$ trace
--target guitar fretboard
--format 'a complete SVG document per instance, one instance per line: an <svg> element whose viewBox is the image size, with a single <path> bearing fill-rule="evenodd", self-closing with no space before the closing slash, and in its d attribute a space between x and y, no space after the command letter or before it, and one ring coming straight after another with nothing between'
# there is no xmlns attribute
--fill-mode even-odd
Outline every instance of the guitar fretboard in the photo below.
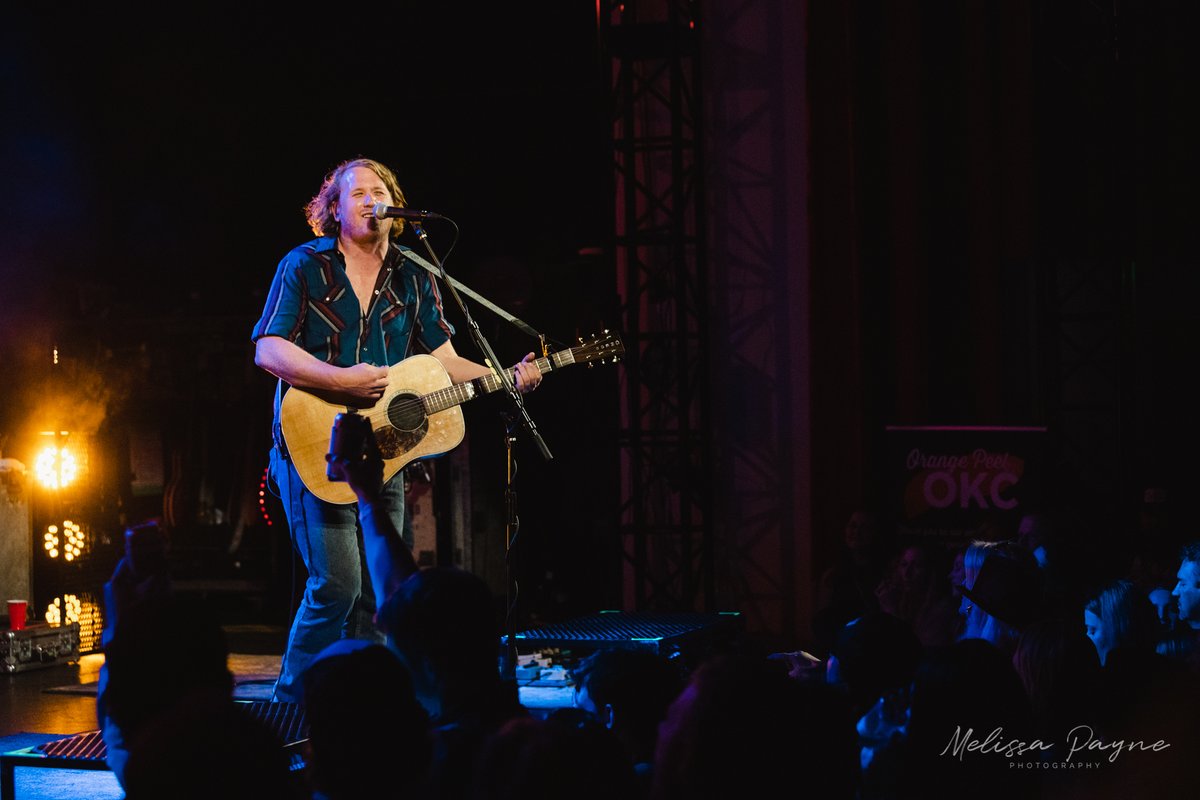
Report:
<svg viewBox="0 0 1200 800"><path fill-rule="evenodd" d="M486 394L502 389L501 379L493 373L475 380L457 384L424 395L420 398L427 414L432 414L466 402L482 394ZM553 353L546 357L536 359L534 363L543 374L549 373L555 369L575 363L575 348Z"/></svg>

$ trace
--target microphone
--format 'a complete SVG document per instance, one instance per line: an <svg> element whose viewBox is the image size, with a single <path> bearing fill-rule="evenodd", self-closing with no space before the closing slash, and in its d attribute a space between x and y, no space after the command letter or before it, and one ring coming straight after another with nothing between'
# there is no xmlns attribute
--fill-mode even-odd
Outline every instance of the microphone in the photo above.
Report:
<svg viewBox="0 0 1200 800"><path fill-rule="evenodd" d="M382 202L378 202L373 209L373 214L377 219L398 218L418 221L428 219L445 219L442 215L433 212L399 207L389 206Z"/></svg>

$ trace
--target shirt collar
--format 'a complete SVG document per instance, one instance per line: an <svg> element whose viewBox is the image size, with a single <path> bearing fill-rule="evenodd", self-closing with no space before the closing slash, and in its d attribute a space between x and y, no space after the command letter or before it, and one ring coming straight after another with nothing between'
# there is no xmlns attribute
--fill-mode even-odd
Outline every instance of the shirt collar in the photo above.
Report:
<svg viewBox="0 0 1200 800"><path fill-rule="evenodd" d="M401 258L407 248L400 246L394 239L389 239L388 250L383 263L385 270L389 267L397 268L403 263ZM326 253L331 252L340 255L337 246L338 240L336 236L318 237L313 244L313 253Z"/></svg>

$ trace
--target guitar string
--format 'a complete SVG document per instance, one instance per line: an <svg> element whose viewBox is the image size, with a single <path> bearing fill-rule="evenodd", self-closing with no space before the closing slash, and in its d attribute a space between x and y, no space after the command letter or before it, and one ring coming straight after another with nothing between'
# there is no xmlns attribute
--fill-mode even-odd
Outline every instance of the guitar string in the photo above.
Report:
<svg viewBox="0 0 1200 800"><path fill-rule="evenodd" d="M435 413L473 398L474 393L468 389L472 384L464 383L441 389L422 396L407 398L399 403L391 402L381 409L382 413L378 415L390 423L394 415L392 411L398 411L402 419L418 411L426 413ZM539 369L547 371L577 362L572 350L551 353L549 357L536 359ZM493 391L497 388L498 380L494 375L483 376L485 391ZM375 421L376 415L366 415Z"/></svg>

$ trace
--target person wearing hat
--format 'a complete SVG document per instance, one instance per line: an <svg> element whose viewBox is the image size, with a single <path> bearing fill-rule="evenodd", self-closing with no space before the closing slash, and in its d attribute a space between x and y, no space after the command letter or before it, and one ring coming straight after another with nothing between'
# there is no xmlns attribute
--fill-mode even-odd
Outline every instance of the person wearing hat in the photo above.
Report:
<svg viewBox="0 0 1200 800"><path fill-rule="evenodd" d="M1042 574L1034 557L1028 550L1011 542L1002 542L991 548L971 586L964 585L959 588L967 603L984 616L977 637L989 641L1011 656L1022 630L1042 615L1044 590Z"/></svg>

